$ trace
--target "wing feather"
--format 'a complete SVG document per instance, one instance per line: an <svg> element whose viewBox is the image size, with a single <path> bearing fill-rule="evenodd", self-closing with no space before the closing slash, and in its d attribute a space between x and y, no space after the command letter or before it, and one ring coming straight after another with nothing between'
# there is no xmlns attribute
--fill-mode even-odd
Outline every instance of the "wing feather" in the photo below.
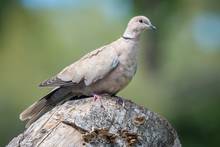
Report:
<svg viewBox="0 0 220 147"><path fill-rule="evenodd" d="M41 83L40 86L61 86L75 84L79 83L83 81L87 87L89 85L104 77L114 69L116 68L119 63L118 56L114 49L115 48L113 48L109 46L105 46L103 47L95 50L91 52L84 56L79 60L63 69L58 75L47 80Z"/></svg>

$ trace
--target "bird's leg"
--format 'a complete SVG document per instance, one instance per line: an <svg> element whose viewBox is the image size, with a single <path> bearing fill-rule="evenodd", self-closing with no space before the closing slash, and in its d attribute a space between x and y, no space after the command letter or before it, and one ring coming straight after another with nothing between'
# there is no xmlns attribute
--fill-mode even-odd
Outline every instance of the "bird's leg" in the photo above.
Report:
<svg viewBox="0 0 220 147"><path fill-rule="evenodd" d="M116 100L117 104L118 104L124 107L124 102L122 97L118 96L115 95L115 97L118 99Z"/></svg>
<svg viewBox="0 0 220 147"><path fill-rule="evenodd" d="M100 101L102 109L103 108L104 108L103 104L102 103L102 99L101 101L102 97L101 95L93 94L92 93L93 97L93 101L96 101L98 99Z"/></svg>
<svg viewBox="0 0 220 147"><path fill-rule="evenodd" d="M98 99L99 100L103 97L101 95L93 94L93 101L96 101Z"/></svg>

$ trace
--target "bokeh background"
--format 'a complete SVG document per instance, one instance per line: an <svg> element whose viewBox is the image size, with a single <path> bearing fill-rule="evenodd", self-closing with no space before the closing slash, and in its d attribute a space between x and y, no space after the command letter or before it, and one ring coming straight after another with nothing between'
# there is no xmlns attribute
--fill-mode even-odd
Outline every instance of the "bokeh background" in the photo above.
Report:
<svg viewBox="0 0 220 147"><path fill-rule="evenodd" d="M139 68L135 77L128 87L118 94L125 97L158 113L167 118L176 129L180 137L181 143L186 147L199 147L218 146L220 137L220 19L220 0L214 0L107 0L18 0L0 0L0 146L4 146L15 136L24 130L24 124L20 122L18 117L20 112L36 100L44 95L50 89L44 88L38 88L37 85L42 81L57 73L63 68L79 58L86 53L94 49L112 41L121 36L129 19L136 15L144 15L149 17L154 25L158 28L156 32L148 31L142 36L139 54Z"/></svg>

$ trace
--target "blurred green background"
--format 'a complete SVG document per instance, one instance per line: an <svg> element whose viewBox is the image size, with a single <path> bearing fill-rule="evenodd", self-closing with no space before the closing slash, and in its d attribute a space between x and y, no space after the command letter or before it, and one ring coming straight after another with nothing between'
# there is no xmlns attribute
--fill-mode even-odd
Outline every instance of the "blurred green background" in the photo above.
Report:
<svg viewBox="0 0 220 147"><path fill-rule="evenodd" d="M94 1L79 0L0 0L0 111L0 146L4 146L15 136L24 130L24 125L18 118L20 112L39 98L45 94L50 90L46 88L41 89L37 87L39 83L60 71L63 68L79 58L86 53L94 49L112 41L121 36L130 18L136 15L144 15L149 17L154 25L159 29L155 32L145 32L141 39L139 65L138 71L132 82L118 95L131 99L135 102L148 108L166 117L176 129L178 133L182 144L186 147L198 147L219 146L220 130L220 0L128 0L92 0Z"/></svg>

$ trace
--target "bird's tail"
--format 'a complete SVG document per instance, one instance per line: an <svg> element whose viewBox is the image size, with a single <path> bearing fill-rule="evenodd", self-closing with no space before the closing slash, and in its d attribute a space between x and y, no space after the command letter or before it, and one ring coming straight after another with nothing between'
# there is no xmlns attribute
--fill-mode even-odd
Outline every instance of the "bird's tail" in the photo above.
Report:
<svg viewBox="0 0 220 147"><path fill-rule="evenodd" d="M30 126L30 125L44 114L50 110L57 104L61 102L65 99L70 98L72 95L70 89L66 88L55 88L48 94L39 100L34 103L26 109L20 114L20 120L25 121L27 121L26 127Z"/></svg>

